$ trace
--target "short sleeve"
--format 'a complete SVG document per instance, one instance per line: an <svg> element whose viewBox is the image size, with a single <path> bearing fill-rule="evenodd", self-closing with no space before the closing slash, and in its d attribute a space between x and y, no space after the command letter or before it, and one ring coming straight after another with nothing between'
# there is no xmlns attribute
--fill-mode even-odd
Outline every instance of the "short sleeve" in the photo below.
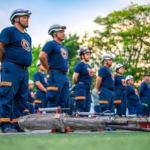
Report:
<svg viewBox="0 0 150 150"><path fill-rule="evenodd" d="M12 35L10 30L7 28L5 28L5 30L4 28L0 34L0 42L3 42L7 44L8 45L10 41Z"/></svg>
<svg viewBox="0 0 150 150"><path fill-rule="evenodd" d="M51 41L47 43L46 43L42 49L42 51L48 54L49 56L52 51L54 46L54 43Z"/></svg>
<svg viewBox="0 0 150 150"><path fill-rule="evenodd" d="M79 62L74 68L74 72L79 73L80 73L82 69L82 66Z"/></svg>
<svg viewBox="0 0 150 150"><path fill-rule="evenodd" d="M98 76L101 77L103 77L103 79L106 75L106 69L104 68L100 68L98 72Z"/></svg>
<svg viewBox="0 0 150 150"><path fill-rule="evenodd" d="M34 82L39 81L40 81L40 75L37 73L35 73L34 76Z"/></svg>

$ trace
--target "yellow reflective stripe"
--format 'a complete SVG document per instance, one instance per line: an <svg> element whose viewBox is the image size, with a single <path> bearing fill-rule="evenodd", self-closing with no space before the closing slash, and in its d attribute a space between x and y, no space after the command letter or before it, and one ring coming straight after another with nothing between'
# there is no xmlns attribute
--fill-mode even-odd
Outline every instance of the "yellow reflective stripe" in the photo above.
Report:
<svg viewBox="0 0 150 150"><path fill-rule="evenodd" d="M47 90L58 90L58 87L47 87Z"/></svg>
<svg viewBox="0 0 150 150"><path fill-rule="evenodd" d="M108 101L99 101L99 103L103 103L108 104Z"/></svg>
<svg viewBox="0 0 150 150"><path fill-rule="evenodd" d="M10 122L10 118L0 118L0 122Z"/></svg>
<svg viewBox="0 0 150 150"><path fill-rule="evenodd" d="M34 103L42 103L42 101L38 100L34 100Z"/></svg>
<svg viewBox="0 0 150 150"><path fill-rule="evenodd" d="M23 110L26 112L29 112L29 110L27 109Z"/></svg>
<svg viewBox="0 0 150 150"><path fill-rule="evenodd" d="M84 96L78 96L74 98L76 99L74 100L82 99L86 99L86 97Z"/></svg>
<svg viewBox="0 0 150 150"><path fill-rule="evenodd" d="M12 123L14 123L18 122L18 118L14 119L13 118Z"/></svg>
<svg viewBox="0 0 150 150"><path fill-rule="evenodd" d="M19 121L13 121L10 123L17 123Z"/></svg>
<svg viewBox="0 0 150 150"><path fill-rule="evenodd" d="M1 82L1 85L5 85L10 86L12 85L12 82L8 82L5 81Z"/></svg>
<svg viewBox="0 0 150 150"><path fill-rule="evenodd" d="M114 103L121 103L121 100L115 100Z"/></svg>

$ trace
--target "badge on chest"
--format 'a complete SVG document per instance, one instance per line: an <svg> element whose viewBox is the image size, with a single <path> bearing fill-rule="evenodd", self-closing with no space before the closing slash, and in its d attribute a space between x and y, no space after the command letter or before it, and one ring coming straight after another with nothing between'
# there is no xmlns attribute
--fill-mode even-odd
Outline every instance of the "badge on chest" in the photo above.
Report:
<svg viewBox="0 0 150 150"><path fill-rule="evenodd" d="M66 50L63 48L60 49L62 57L65 59L69 58L68 57L68 54Z"/></svg>
<svg viewBox="0 0 150 150"><path fill-rule="evenodd" d="M48 78L44 77L44 82L47 83L47 79Z"/></svg>
<svg viewBox="0 0 150 150"><path fill-rule="evenodd" d="M90 68L87 68L90 78L91 77L94 75L94 71Z"/></svg>
<svg viewBox="0 0 150 150"><path fill-rule="evenodd" d="M126 80L124 79L121 80L123 86L126 86Z"/></svg>
<svg viewBox="0 0 150 150"><path fill-rule="evenodd" d="M115 78L113 73L111 73L111 77L114 82L114 80Z"/></svg>
<svg viewBox="0 0 150 150"><path fill-rule="evenodd" d="M135 94L138 95L138 92L135 88Z"/></svg>
<svg viewBox="0 0 150 150"><path fill-rule="evenodd" d="M31 49L30 50L30 45L28 41L24 39L21 40L22 49L23 47L26 51L30 51Z"/></svg>

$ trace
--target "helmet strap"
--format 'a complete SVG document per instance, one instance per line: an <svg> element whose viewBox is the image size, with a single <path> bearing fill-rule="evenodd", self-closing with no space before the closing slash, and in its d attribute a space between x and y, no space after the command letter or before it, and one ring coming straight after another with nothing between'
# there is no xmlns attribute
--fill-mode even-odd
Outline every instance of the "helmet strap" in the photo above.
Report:
<svg viewBox="0 0 150 150"><path fill-rule="evenodd" d="M82 55L84 55L84 59L86 62L90 62L85 58L85 54Z"/></svg>
<svg viewBox="0 0 150 150"><path fill-rule="evenodd" d="M58 31L57 30L55 35L60 41L64 41L60 39L57 34Z"/></svg>
<svg viewBox="0 0 150 150"><path fill-rule="evenodd" d="M87 62L89 62L89 61L85 59L85 56L83 53L82 55L80 55L80 59L83 60L83 59ZM83 54L84 58L82 58L82 56Z"/></svg>
<svg viewBox="0 0 150 150"><path fill-rule="evenodd" d="M118 71L117 72L116 70L117 74L122 75L124 75Z"/></svg>
<svg viewBox="0 0 150 150"><path fill-rule="evenodd" d="M128 84L131 86L135 85L133 83L132 85L129 81L131 80L128 80Z"/></svg>
<svg viewBox="0 0 150 150"><path fill-rule="evenodd" d="M107 64L109 68L112 66L107 63L109 62L104 63ZM106 59L106 61L107 61L107 60Z"/></svg>
<svg viewBox="0 0 150 150"><path fill-rule="evenodd" d="M27 32L27 29L25 29L29 26L23 26L20 21L20 16L18 16L19 21L17 22L18 21L13 21L20 24L22 28L24 28Z"/></svg>

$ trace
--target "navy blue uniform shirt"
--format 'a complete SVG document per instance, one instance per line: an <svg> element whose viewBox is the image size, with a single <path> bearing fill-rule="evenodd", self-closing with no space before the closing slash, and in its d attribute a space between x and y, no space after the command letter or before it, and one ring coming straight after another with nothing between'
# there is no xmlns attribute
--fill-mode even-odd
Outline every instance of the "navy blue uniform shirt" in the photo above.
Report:
<svg viewBox="0 0 150 150"><path fill-rule="evenodd" d="M104 66L103 67L99 69L98 74L98 76L103 78L102 81L100 88L105 87L110 89L113 90L115 89L114 84L114 75L111 71L111 70Z"/></svg>
<svg viewBox="0 0 150 150"><path fill-rule="evenodd" d="M140 93L139 91L140 100L145 101L150 101L150 86L147 82L143 81L140 86Z"/></svg>
<svg viewBox="0 0 150 150"><path fill-rule="evenodd" d="M82 62L80 62L77 64L76 65L74 68L74 72L79 73L78 80L78 82L83 82L87 84L92 84L92 80L94 73L92 69L91 70L91 66Z"/></svg>
<svg viewBox="0 0 150 150"><path fill-rule="evenodd" d="M134 105L136 106L138 104L139 100L138 91L132 86L127 85L127 92L126 90L127 100L128 106L131 105L135 106Z"/></svg>
<svg viewBox="0 0 150 150"><path fill-rule="evenodd" d="M132 86L127 85L127 89L126 96L127 94L127 99L129 99L137 101L139 100L138 91Z"/></svg>
<svg viewBox="0 0 150 150"><path fill-rule="evenodd" d="M115 75L115 90L126 90L126 81L124 76Z"/></svg>
<svg viewBox="0 0 150 150"><path fill-rule="evenodd" d="M25 32L23 33L16 28L17 27L11 26L13 27L8 27L2 30L2 32L0 34L0 41L6 43L6 45L4 47L4 51L3 60L6 61L11 62L22 65L27 66L27 67L31 65L32 61L32 54L31 49L32 51L31 43L31 39L29 35Z"/></svg>
<svg viewBox="0 0 150 150"><path fill-rule="evenodd" d="M65 47L61 44L57 43L54 39L53 41L47 42L44 46L42 50L43 51L47 53L48 54L47 61L48 59L48 64L50 69L55 69L65 72L69 71L68 70L68 52L66 48L67 47Z"/></svg>
<svg viewBox="0 0 150 150"><path fill-rule="evenodd" d="M36 72L34 75L34 82L39 81L40 81L42 85L46 88L47 88L47 80L46 76L47 76L44 72L44 74L40 72ZM35 83L36 90L40 90L37 86Z"/></svg>

